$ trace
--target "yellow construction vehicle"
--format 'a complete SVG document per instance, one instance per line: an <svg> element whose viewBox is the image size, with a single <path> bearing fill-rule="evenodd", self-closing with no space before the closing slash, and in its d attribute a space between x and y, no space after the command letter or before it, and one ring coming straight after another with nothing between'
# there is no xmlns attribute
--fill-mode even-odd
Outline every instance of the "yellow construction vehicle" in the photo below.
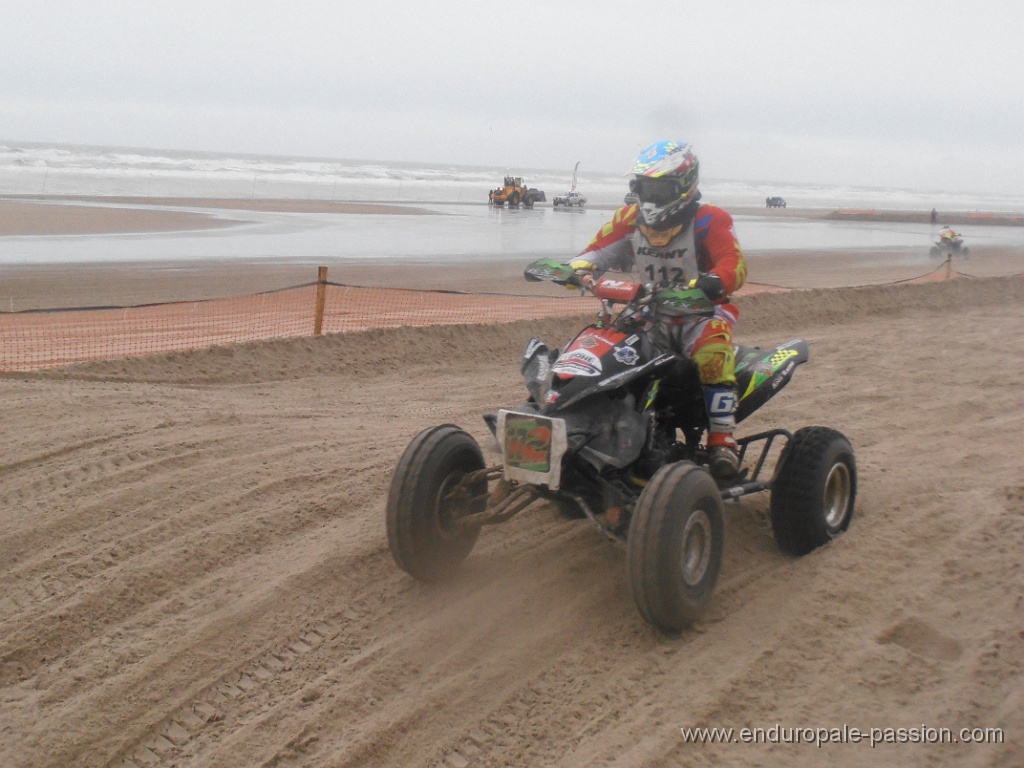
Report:
<svg viewBox="0 0 1024 768"><path fill-rule="evenodd" d="M509 208L515 208L521 205L527 208L532 208L535 202L546 202L546 196L543 191L533 188L528 188L522 177L505 176L503 186L490 190L489 197L490 204L500 207L507 203Z"/></svg>

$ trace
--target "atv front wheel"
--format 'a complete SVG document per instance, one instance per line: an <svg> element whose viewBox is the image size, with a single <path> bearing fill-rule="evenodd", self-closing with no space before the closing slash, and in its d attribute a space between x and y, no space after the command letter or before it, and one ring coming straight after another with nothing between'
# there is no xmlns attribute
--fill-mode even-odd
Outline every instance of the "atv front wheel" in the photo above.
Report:
<svg viewBox="0 0 1024 768"><path fill-rule="evenodd" d="M483 511L488 482L482 478L469 487L458 488L467 475L485 467L480 446L473 437L455 425L447 424L424 430L412 440L399 461L392 478L386 509L386 523L389 547L397 565L416 579L429 582L439 580L453 573L473 548L479 533L479 528L460 530L455 527L454 521L467 513Z"/></svg>
<svg viewBox="0 0 1024 768"><path fill-rule="evenodd" d="M803 555L841 535L849 526L853 515L857 484L856 467L853 448L847 438L838 431L825 427L804 427L796 432L781 458L782 465L771 491L770 514L774 535L781 550L793 555Z"/></svg>
<svg viewBox="0 0 1024 768"><path fill-rule="evenodd" d="M684 461L661 467L643 490L634 510L627 538L627 571L636 605L646 621L662 629L672 631L680 630L699 618L714 589L721 565L724 540L724 521L721 496L717 485L706 470L690 462Z"/></svg>

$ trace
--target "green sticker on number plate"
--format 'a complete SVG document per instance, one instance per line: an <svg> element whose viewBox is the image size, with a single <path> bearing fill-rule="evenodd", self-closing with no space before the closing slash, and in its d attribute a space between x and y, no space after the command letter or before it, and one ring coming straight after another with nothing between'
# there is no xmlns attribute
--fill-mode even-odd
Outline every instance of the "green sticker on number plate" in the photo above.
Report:
<svg viewBox="0 0 1024 768"><path fill-rule="evenodd" d="M551 469L552 428L550 420L541 417L513 414L508 414L505 423L505 460L507 464L525 470L546 473Z"/></svg>

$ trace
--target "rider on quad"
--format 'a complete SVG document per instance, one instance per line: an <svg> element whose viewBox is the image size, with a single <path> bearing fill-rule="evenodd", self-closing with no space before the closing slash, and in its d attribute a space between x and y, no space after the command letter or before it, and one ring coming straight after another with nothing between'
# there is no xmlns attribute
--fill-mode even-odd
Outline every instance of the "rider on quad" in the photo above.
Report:
<svg viewBox="0 0 1024 768"><path fill-rule="evenodd" d="M951 227L946 224L939 232L940 244L954 248L959 246L962 242L962 237Z"/></svg>
<svg viewBox="0 0 1024 768"><path fill-rule="evenodd" d="M737 444L733 436L737 398L732 330L739 311L728 299L746 280L746 263L733 229L733 219L724 209L701 203L698 188L698 160L691 146L684 141L664 140L643 149L635 163L630 188L638 197L638 202L620 208L569 266L585 277L591 272L612 269L640 271L644 281L662 286L699 287L715 304L714 317L674 316L666 305L655 307L654 323L646 339L657 349L677 354L693 361L699 373L709 420L708 446L710 470L715 477L724 480L735 476L739 467Z"/></svg>

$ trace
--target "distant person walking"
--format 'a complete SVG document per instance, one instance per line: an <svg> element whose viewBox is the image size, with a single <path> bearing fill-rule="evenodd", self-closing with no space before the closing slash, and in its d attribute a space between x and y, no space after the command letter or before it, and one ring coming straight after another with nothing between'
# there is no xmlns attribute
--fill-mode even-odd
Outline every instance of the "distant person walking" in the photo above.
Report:
<svg viewBox="0 0 1024 768"><path fill-rule="evenodd" d="M936 208L932 208L930 216L931 216L931 223L934 224L937 222L937 217L938 219Z"/></svg>

